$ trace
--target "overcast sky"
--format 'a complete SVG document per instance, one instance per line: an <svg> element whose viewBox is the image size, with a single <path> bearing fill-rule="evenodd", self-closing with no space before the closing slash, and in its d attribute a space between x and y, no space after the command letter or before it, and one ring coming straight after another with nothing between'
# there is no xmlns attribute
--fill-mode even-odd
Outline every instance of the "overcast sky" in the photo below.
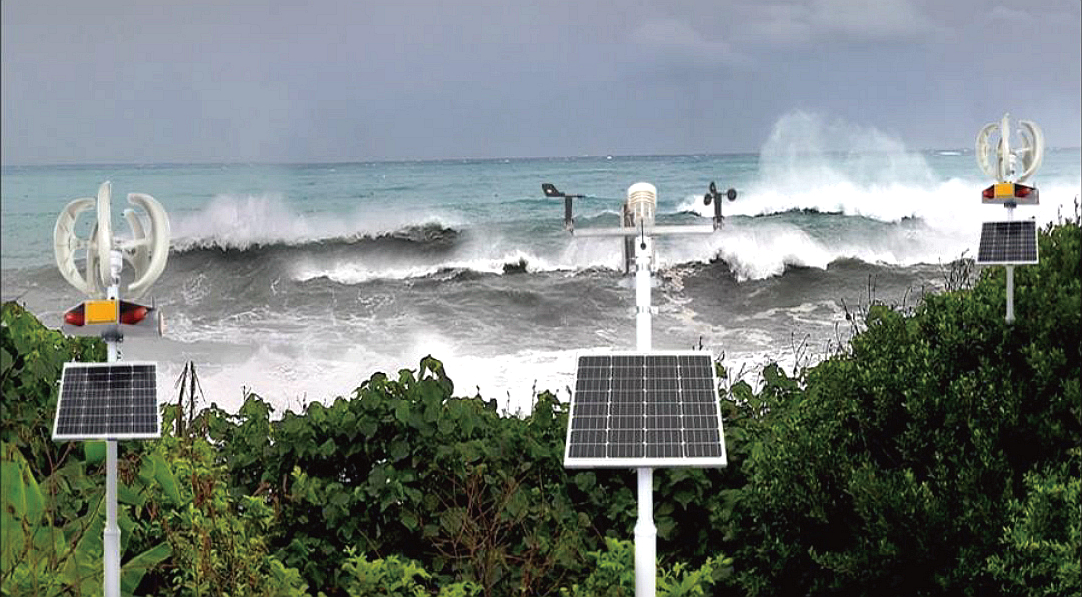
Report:
<svg viewBox="0 0 1082 597"><path fill-rule="evenodd" d="M799 109L897 137L910 149L969 147L980 127L1007 112L1041 124L1050 146L1079 146L1082 133L1082 16L1080 0L854 0L522 1L307 0L303 2L204 0L2 0L0 154L3 163L304 162L426 158L713 153L758 151L781 116Z"/></svg>

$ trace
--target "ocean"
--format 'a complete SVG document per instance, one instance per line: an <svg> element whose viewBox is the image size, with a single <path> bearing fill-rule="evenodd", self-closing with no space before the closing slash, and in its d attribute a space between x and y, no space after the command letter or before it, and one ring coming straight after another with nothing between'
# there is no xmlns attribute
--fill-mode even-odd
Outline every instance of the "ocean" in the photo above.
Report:
<svg viewBox="0 0 1082 597"><path fill-rule="evenodd" d="M166 316L164 338L126 338L123 359L158 361L163 401L176 396L175 381L187 361L195 362L206 402L235 411L249 389L283 410L346 395L378 370L393 375L430 354L443 361L459 395L495 398L507 412L528 412L535 392L548 389L567 399L579 351L635 348L634 279L624 274L621 240L572 236L563 227L563 202L543 197L541 183L552 182L565 192L587 195L575 204L575 229L616 225L628 185L644 180L658 187L658 224L706 224L713 211L701 201L709 183L737 189L738 199L724 204L725 224L715 234L659 238L654 290L653 347L659 349L709 348L734 373L753 381L762 365L777 360L787 368L821 359L850 336L846 314L873 300L910 307L942 287L951 261L975 254L982 220L1006 219L1003 207L981 204L980 191L991 183L978 169L971 149L911 151L898 142L874 136L842 149L819 148L804 135L788 136L776 131L759 153L742 155L598 156L320 164L172 164L3 167L2 184L2 297L24 304L48 325L58 328L64 311L84 298L58 274L51 244L56 216L71 199L95 194L100 182L113 181L113 230L128 230L121 216L127 192L147 192L164 204L172 224L171 250L166 270L142 302L154 301ZM1079 149L1052 149L1032 182L1041 190L1041 205L1016 209L1016 219L1034 218L1042 225L1072 211L1082 183ZM86 237L89 218L78 229Z"/></svg>

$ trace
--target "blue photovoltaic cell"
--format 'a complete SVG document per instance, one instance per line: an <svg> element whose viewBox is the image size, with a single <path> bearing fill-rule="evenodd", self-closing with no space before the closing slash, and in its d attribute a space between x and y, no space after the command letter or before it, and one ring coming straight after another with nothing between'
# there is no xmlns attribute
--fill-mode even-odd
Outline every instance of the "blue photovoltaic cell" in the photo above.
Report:
<svg viewBox="0 0 1082 597"><path fill-rule="evenodd" d="M605 460L637 460L648 464L652 460L663 460L672 466L676 460L690 466L699 461L724 459L724 448L713 363L710 354L609 354L580 356L570 417L566 463L571 465L592 461L602 467Z"/></svg>
<svg viewBox="0 0 1082 597"><path fill-rule="evenodd" d="M59 440L150 438L160 437L160 417L158 413L156 367L155 363L65 363L52 438Z"/></svg>
<svg viewBox="0 0 1082 597"><path fill-rule="evenodd" d="M977 264L1034 264L1038 262L1037 236L1035 222L1031 220L1009 221L987 222L983 223L977 257Z"/></svg>

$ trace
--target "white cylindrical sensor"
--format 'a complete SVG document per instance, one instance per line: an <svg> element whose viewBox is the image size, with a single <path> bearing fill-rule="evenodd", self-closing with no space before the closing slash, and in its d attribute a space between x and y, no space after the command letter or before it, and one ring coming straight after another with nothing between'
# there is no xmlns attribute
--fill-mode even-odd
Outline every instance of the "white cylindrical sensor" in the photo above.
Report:
<svg viewBox="0 0 1082 597"><path fill-rule="evenodd" d="M636 227L640 225L651 226L654 224L654 218L656 209L657 195L656 187L652 183L640 182L632 185L628 188L627 195L627 203L629 212L633 215Z"/></svg>

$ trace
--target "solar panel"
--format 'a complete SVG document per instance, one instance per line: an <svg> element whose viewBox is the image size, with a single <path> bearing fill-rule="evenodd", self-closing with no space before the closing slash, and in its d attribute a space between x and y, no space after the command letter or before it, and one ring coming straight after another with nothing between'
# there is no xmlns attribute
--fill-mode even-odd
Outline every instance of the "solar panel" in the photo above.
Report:
<svg viewBox="0 0 1082 597"><path fill-rule="evenodd" d="M977 258L977 263L986 265L999 264L1038 264L1037 239L1035 221L1029 219L1021 221L1010 221L988 222L983 223Z"/></svg>
<svg viewBox="0 0 1082 597"><path fill-rule="evenodd" d="M60 385L60 392L53 430L53 440L128 439L161 437L160 418L158 410L156 363L122 362L118 363L65 363Z"/></svg>
<svg viewBox="0 0 1082 597"><path fill-rule="evenodd" d="M711 354L702 352L652 352L635 354L615 353L583 355L579 358L575 389L571 403L564 463L566 467L703 467L726 466L726 455L718 400L716 375Z"/></svg>

